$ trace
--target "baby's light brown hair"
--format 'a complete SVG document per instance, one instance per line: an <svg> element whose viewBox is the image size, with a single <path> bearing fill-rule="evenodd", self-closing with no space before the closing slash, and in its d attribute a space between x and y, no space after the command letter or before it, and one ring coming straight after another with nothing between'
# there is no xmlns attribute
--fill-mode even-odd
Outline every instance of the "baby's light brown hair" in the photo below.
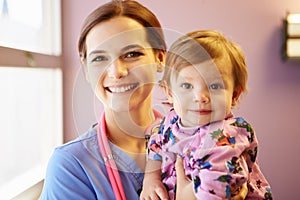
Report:
<svg viewBox="0 0 300 200"><path fill-rule="evenodd" d="M165 85L170 87L170 80L172 71L179 72L183 68L191 65L195 65L208 60L214 60L221 59L227 56L230 62L228 67L231 67L234 80L234 89L238 89L242 93L247 91L247 83L248 75L245 60L244 54L241 49L238 45L226 39L220 32L212 30L200 30L191 32L183 36L178 39L173 43L168 51L166 58L166 68L161 83Z"/></svg>

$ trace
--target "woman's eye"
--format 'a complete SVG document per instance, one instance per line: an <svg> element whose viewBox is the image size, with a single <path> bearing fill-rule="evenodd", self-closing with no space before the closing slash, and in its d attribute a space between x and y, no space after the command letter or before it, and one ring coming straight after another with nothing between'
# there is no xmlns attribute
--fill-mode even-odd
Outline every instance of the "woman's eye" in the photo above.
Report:
<svg viewBox="0 0 300 200"><path fill-rule="evenodd" d="M109 60L104 56L97 56L91 60L93 61L91 62L96 62L105 61Z"/></svg>
<svg viewBox="0 0 300 200"><path fill-rule="evenodd" d="M133 52L126 53L124 57L127 58L135 58L140 56L144 54L143 53L136 51L131 51Z"/></svg>
<svg viewBox="0 0 300 200"><path fill-rule="evenodd" d="M189 83L184 83L180 85L182 86L181 87L184 89L191 89L194 87Z"/></svg>
<svg viewBox="0 0 300 200"><path fill-rule="evenodd" d="M221 84L212 84L208 87L212 90L216 90L221 89L223 88Z"/></svg>

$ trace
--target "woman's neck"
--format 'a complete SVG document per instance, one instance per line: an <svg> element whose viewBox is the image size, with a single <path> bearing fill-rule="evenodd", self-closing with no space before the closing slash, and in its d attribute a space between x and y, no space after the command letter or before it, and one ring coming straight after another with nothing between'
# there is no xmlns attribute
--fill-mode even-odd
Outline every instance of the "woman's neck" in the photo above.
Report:
<svg viewBox="0 0 300 200"><path fill-rule="evenodd" d="M139 109L138 111L122 112L116 112L106 109L105 112L106 122L107 136L111 142L123 149L125 151L135 153L140 153L145 152L145 136L144 134L145 130L155 119L154 112L150 109L146 109L148 111L142 112L143 109Z"/></svg>
<svg viewBox="0 0 300 200"><path fill-rule="evenodd" d="M139 167L144 171L146 160L146 149L145 130L155 119L154 113L153 113L152 109L147 109L147 112L121 112L115 113L109 109L105 111L106 124L107 136L110 141L126 152L129 156L133 158Z"/></svg>

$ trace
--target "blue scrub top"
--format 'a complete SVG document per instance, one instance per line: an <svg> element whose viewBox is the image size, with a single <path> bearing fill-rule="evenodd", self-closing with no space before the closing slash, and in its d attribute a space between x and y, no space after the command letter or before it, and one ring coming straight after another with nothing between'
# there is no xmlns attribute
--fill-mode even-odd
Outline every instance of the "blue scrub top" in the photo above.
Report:
<svg viewBox="0 0 300 200"><path fill-rule="evenodd" d="M43 190L40 199L43 200L91 200L95 199L111 200L115 199L113 192L103 160L99 150L96 130L90 128L87 133L74 140L55 149L48 164ZM111 150L119 171L126 197L126 199L135 200L139 199L138 191L140 191L142 187L142 183L144 176L143 172L132 158L114 144L110 143Z"/></svg>

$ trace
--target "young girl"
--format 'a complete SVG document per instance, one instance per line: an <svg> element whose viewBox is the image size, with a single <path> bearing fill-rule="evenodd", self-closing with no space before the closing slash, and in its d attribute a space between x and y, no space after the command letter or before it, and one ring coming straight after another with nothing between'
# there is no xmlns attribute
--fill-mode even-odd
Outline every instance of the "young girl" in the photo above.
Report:
<svg viewBox="0 0 300 200"><path fill-rule="evenodd" d="M150 199L161 198L167 190L170 199L174 199L176 191L176 172L175 167L176 155L182 156L186 175L192 179L194 187L194 193L197 199L230 199L239 192L243 184L247 182L248 192L247 199L272 199L270 187L260 170L257 161L257 140L253 129L247 121L240 117L234 117L231 111L238 102L240 95L246 91L247 71L244 56L239 47L226 39L218 32L205 30L192 32L180 38L171 46L166 58L166 68L162 84L173 107L161 122L159 129L152 129L153 134L148 142L149 152L141 199Z"/></svg>

